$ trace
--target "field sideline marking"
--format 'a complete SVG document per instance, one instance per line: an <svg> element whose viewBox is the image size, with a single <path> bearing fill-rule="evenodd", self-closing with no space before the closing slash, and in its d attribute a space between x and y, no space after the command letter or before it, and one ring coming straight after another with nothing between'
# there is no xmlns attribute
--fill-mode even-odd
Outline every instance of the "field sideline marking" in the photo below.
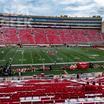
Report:
<svg viewBox="0 0 104 104"><path fill-rule="evenodd" d="M99 49L104 51L104 48L97 48Z"/></svg>
<svg viewBox="0 0 104 104"><path fill-rule="evenodd" d="M44 65L59 65L72 64L76 64L80 62L65 62L63 63L44 63ZM43 63L38 63L40 64L15 64L11 66L34 66L43 65ZM94 63L104 63L104 61L82 61L84 62L88 62L91 63L89 62Z"/></svg>

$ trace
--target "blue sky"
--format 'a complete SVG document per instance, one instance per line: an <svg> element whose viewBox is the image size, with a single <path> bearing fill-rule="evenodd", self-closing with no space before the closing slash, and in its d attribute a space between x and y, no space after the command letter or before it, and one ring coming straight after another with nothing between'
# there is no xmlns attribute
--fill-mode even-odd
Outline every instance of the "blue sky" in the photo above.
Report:
<svg viewBox="0 0 104 104"><path fill-rule="evenodd" d="M99 15L103 17L104 20L104 0L0 0L0 12L2 13L6 13L21 14L32 15L36 15L55 16L64 15L75 16L88 16Z"/></svg>

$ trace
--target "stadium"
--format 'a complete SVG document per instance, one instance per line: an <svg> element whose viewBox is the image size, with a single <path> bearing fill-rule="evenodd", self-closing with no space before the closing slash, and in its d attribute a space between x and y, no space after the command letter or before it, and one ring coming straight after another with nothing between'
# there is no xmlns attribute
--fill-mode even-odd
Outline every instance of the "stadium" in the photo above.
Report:
<svg viewBox="0 0 104 104"><path fill-rule="evenodd" d="M0 15L0 104L104 104L104 45L104 24L101 16L83 17L71 17L66 15L60 16L45 16L25 15L21 15L2 13Z"/></svg>

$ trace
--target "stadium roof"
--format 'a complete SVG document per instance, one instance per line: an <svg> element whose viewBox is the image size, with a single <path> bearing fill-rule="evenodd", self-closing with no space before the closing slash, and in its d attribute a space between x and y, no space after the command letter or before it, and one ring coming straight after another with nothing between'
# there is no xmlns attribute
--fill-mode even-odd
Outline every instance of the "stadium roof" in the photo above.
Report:
<svg viewBox="0 0 104 104"><path fill-rule="evenodd" d="M102 17L100 16L91 16L87 17L86 15L86 17L72 16L65 15L55 16L42 16L30 15L18 14L14 14L4 13L0 13L0 16L16 16L25 17L29 17L42 18L57 18L70 19L76 18L81 19L102 19Z"/></svg>

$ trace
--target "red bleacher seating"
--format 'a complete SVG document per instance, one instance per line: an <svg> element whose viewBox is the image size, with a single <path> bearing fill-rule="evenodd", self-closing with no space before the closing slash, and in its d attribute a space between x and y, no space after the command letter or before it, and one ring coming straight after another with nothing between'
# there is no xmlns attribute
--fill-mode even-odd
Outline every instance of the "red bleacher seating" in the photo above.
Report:
<svg viewBox="0 0 104 104"><path fill-rule="evenodd" d="M19 43L24 44L73 44L86 43L91 42L89 43L104 41L104 35L100 30L90 29L63 29L47 28L18 28L19 29L12 27L8 27L10 28L0 28L0 44L15 44Z"/></svg>
<svg viewBox="0 0 104 104"><path fill-rule="evenodd" d="M59 78L57 82L54 81L54 79L49 80L47 79L41 80L37 79L39 80L33 79L35 80L20 81L19 83L17 80L17 84L15 81L15 85L13 82L0 82L0 103L5 104L20 104L21 101L21 104L31 104L31 102L33 102L32 104L46 104L61 103L65 102L66 99L76 99L89 97L89 98L93 97L92 98L98 97L96 96L103 97L104 95L104 90L102 85L84 84L84 85L79 82L81 81L72 82L74 81L68 80L60 80ZM102 81L101 79L97 81ZM101 96L97 95L100 94L101 94ZM4 87L2 86L5 85ZM89 104L91 103L86 103ZM83 104L85 104L84 102Z"/></svg>

